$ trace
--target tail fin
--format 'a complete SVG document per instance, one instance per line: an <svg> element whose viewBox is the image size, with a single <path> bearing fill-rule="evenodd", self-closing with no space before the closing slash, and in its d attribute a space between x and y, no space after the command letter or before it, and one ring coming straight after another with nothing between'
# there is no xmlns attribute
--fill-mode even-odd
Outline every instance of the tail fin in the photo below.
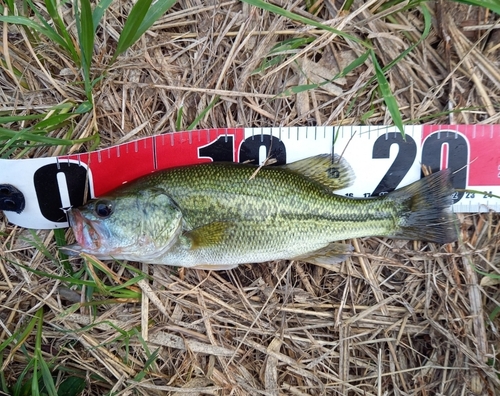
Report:
<svg viewBox="0 0 500 396"><path fill-rule="evenodd" d="M386 198L395 202L400 209L399 216L399 228L392 237L415 240L421 240L439 243L449 243L457 240L457 217L449 210L452 203L452 195L454 191L451 181L451 171L447 169L433 174L403 188L390 193Z"/></svg>

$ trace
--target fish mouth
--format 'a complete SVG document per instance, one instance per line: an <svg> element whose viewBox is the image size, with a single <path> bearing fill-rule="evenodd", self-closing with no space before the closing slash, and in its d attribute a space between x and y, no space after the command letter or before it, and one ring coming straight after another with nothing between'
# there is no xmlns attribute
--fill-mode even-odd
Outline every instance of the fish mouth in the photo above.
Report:
<svg viewBox="0 0 500 396"><path fill-rule="evenodd" d="M97 252L101 247L101 236L94 224L84 217L79 209L72 209L68 211L68 219L78 245L70 245L65 248L67 252L69 248L78 252Z"/></svg>

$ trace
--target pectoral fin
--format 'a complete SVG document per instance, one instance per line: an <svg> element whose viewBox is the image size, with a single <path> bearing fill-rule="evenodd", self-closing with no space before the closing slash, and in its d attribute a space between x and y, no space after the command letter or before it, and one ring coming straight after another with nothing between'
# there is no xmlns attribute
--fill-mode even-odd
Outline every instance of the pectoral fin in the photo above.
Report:
<svg viewBox="0 0 500 396"><path fill-rule="evenodd" d="M312 252L294 258L294 259L307 262L313 264L334 264L345 261L349 253L353 252L353 248L350 244L337 243L333 242L322 248Z"/></svg>
<svg viewBox="0 0 500 396"><path fill-rule="evenodd" d="M315 181L332 190L343 189L353 184L355 178L352 169L345 159L335 154L333 158L328 154L322 154L284 165L285 168L293 172L299 173L306 177Z"/></svg>
<svg viewBox="0 0 500 396"><path fill-rule="evenodd" d="M191 243L191 248L194 249L198 248L215 246L221 244L228 232L233 228L234 224L230 222L218 221L220 222L215 222L204 225L187 232L183 236L188 239Z"/></svg>

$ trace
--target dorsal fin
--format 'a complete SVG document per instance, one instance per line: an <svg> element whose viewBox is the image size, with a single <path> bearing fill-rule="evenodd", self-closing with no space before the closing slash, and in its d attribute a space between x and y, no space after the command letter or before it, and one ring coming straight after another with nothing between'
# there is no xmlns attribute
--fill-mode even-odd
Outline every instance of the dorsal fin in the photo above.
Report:
<svg viewBox="0 0 500 396"><path fill-rule="evenodd" d="M319 183L332 190L336 190L348 187L353 184L355 176L352 169L345 159L336 154L334 156L332 162L332 156L329 154L323 154L297 161L283 166L284 168L302 175Z"/></svg>

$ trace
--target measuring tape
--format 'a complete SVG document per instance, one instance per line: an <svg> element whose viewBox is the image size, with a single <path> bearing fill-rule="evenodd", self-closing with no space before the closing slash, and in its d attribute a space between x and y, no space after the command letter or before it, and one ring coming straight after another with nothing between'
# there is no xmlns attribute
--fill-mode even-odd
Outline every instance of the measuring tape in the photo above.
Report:
<svg viewBox="0 0 500 396"><path fill-rule="evenodd" d="M500 200L493 196L500 195L500 125L424 125L405 127L405 140L396 127L376 126L247 128L212 129L170 133L148 137L93 152L47 158L12 160L0 159L0 206L11 223L27 228L48 229L68 227L65 210L82 205L86 193L87 199L102 195L125 183L158 170L206 162L222 161L262 163L268 156L277 160L277 164L285 164L315 155L335 152L342 155L353 168L356 177L354 185L335 193L353 197L366 197L383 195L421 178L421 164L428 165L434 172L449 167L455 172L453 182L457 191L453 198L455 212L481 212L500 209Z"/></svg>

